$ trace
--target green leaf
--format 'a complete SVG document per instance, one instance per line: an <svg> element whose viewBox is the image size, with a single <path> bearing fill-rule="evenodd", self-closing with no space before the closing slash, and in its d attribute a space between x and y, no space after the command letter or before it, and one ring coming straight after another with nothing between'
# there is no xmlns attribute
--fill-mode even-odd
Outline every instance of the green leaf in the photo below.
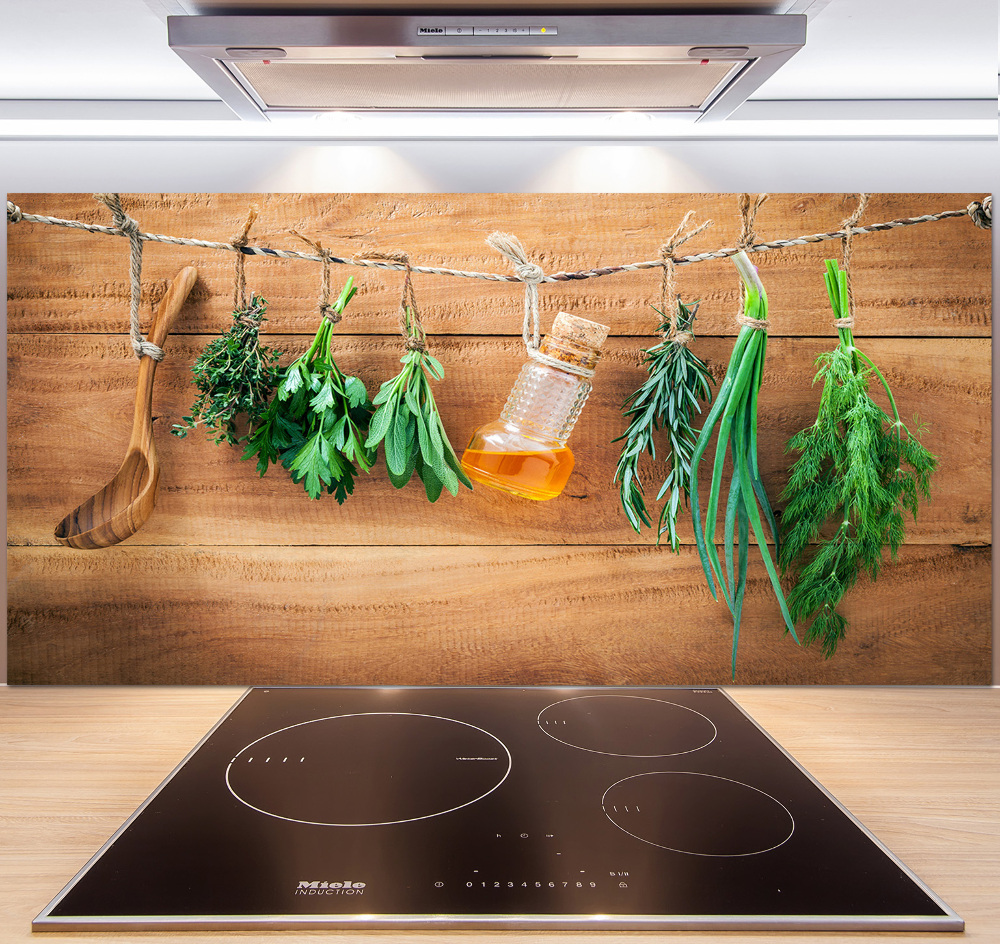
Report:
<svg viewBox="0 0 1000 944"><path fill-rule="evenodd" d="M371 449L384 439L389 429L393 419L393 403L383 403L375 412L370 421L366 446Z"/></svg>
<svg viewBox="0 0 1000 944"><path fill-rule="evenodd" d="M363 382L358 377L352 376L348 376L345 381L344 388L350 407L358 407L367 402L368 396L366 388Z"/></svg>
<svg viewBox="0 0 1000 944"><path fill-rule="evenodd" d="M282 400L286 400L302 387L304 381L303 372L303 367L299 362L295 362L288 369L278 388L278 397Z"/></svg>
<svg viewBox="0 0 1000 944"><path fill-rule="evenodd" d="M433 468L425 463L418 463L418 473L424 485L427 498L432 503L436 502L440 496L443 488L443 484L436 474Z"/></svg>
<svg viewBox="0 0 1000 944"><path fill-rule="evenodd" d="M290 471L299 475L306 491L312 499L318 499L322 493L323 485L331 481L328 455L324 457L324 448L325 442L321 433L317 433L302 446L295 454L289 466Z"/></svg>
<svg viewBox="0 0 1000 944"><path fill-rule="evenodd" d="M425 352L423 355L423 365L432 378L439 381L444 379L444 370L442 364L433 356Z"/></svg>
<svg viewBox="0 0 1000 944"><path fill-rule="evenodd" d="M310 401L310 406L313 411L318 412L322 412L331 408L334 404L334 394L332 378L328 376L316 394Z"/></svg>
<svg viewBox="0 0 1000 944"><path fill-rule="evenodd" d="M408 457L407 438L408 429L411 419L410 414L401 408L395 414L387 435L385 439L385 453L387 466L390 472L401 473L406 466Z"/></svg>
<svg viewBox="0 0 1000 944"><path fill-rule="evenodd" d="M391 469L387 469L390 481L396 489L402 489L410 480L413 474L418 461L418 456L416 452L411 452L408 457L405 465L401 472L395 473Z"/></svg>

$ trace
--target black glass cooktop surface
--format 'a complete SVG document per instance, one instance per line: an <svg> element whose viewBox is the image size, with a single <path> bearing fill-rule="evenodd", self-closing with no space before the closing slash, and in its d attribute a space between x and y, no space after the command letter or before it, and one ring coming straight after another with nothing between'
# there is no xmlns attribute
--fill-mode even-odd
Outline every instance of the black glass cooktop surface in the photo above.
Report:
<svg viewBox="0 0 1000 944"><path fill-rule="evenodd" d="M605 928L962 930L962 922L719 689L615 688L273 688L251 688L35 921L35 930L271 928Z"/></svg>

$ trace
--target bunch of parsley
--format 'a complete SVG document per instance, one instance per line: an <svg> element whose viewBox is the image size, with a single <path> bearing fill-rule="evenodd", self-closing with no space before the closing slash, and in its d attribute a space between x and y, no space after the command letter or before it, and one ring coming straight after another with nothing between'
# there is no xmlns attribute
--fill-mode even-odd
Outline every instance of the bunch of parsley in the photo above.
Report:
<svg viewBox="0 0 1000 944"><path fill-rule="evenodd" d="M383 442L389 479L397 489L404 487L415 473L423 483L428 500L435 503L444 488L456 496L460 483L471 489L472 483L462 468L445 430L433 396L430 380L443 380L444 372L441 363L426 351L423 332L409 307L404 312L404 325L408 341L406 353L400 358L404 368L392 379L383 383L373 402L378 408L371 419L366 448L374 449Z"/></svg>
<svg viewBox="0 0 1000 944"><path fill-rule="evenodd" d="M894 559L905 536L904 511L916 519L919 497L929 498L929 480L937 461L901 421L891 389L876 365L856 346L851 328L840 326L838 348L820 356L815 381L823 380L823 388L815 423L791 437L788 448L800 453L782 497L788 502L782 518L785 534L779 558L783 571L794 575L795 583L787 597L790 614L797 624L808 622L807 642L819 641L827 658L833 655L849 624L836 607L864 570L874 580L879 573L885 548ZM825 278L833 311L839 320L848 316L847 275L835 260L827 260ZM868 382L876 377L887 395L891 417L871 398ZM836 527L830 536L819 540L829 521Z"/></svg>
<svg viewBox="0 0 1000 944"><path fill-rule="evenodd" d="M243 459L257 458L258 473L263 476L270 464L280 462L295 483L301 483L310 498L318 499L325 490L342 503L353 490L354 479L359 469L368 472L374 461L374 451L366 448L365 441L373 409L364 384L359 378L345 375L337 366L331 352L333 322L325 316L309 349L284 371L274 397L255 432L249 437ZM331 309L339 315L357 291L351 277Z"/></svg>
<svg viewBox="0 0 1000 944"><path fill-rule="evenodd" d="M653 524L644 499L644 489L638 466L644 452L656 458L654 435L660 429L666 429L670 448L667 474L656 498L668 497L659 517L658 542L666 533L672 551L679 552L680 542L677 532L677 519L682 502L688 502L691 458L698 435L691 425L696 413L701 413L700 400L711 402L711 376L705 363L687 347L693 337L692 327L699 303L688 306L677 299L678 313L675 336L666 334L673 330L669 316L655 308L662 321L659 331L665 336L663 342L645 351L643 357L649 378L624 401L621 412L631 420L625 433L613 442L624 442L615 475L623 510L633 529L639 534L642 525L649 527ZM686 343L676 342L673 337L682 337Z"/></svg>
<svg viewBox="0 0 1000 944"><path fill-rule="evenodd" d="M226 333L208 343L192 367L193 376L198 395L188 416L183 417L183 424L175 425L170 432L182 438L199 426L203 426L207 436L217 444L235 445L244 441L260 423L280 373L278 362L281 353L261 345L259 333L267 308L267 301L254 292L245 308L233 311L233 323ZM242 415L247 417L248 433L242 436L238 430L237 418Z"/></svg>

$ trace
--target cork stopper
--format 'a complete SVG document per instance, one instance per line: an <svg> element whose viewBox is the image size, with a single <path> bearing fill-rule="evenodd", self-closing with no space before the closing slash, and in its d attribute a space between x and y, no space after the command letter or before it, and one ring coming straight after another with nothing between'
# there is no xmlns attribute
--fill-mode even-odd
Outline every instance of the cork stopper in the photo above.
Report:
<svg viewBox="0 0 1000 944"><path fill-rule="evenodd" d="M607 338L610 330L609 326L604 325L563 312L559 312L553 321L550 335L579 345L588 347L596 351L600 349Z"/></svg>

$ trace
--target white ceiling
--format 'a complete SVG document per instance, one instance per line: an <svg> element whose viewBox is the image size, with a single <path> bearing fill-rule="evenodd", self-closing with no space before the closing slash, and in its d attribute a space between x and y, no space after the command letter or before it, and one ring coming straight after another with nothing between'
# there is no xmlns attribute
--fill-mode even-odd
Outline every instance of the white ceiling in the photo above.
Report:
<svg viewBox="0 0 1000 944"><path fill-rule="evenodd" d="M892 102L903 100L996 100L998 73L998 0L953 0L947 6L933 0L730 0L730 5L741 10L804 10L810 17L807 46L754 94L754 101L853 100ZM216 96L167 48L164 19L171 12L201 12L210 7L227 10L266 2L261 0L106 0L84 4L77 0L0 0L0 16L4 37L4 52L0 59L0 117L30 117L34 103L89 100L211 102ZM660 10L693 5L660 1ZM299 0L299 6L314 6L322 0ZM369 0L368 6L376 7L384 0ZM473 9L478 3L462 3L463 8Z"/></svg>

